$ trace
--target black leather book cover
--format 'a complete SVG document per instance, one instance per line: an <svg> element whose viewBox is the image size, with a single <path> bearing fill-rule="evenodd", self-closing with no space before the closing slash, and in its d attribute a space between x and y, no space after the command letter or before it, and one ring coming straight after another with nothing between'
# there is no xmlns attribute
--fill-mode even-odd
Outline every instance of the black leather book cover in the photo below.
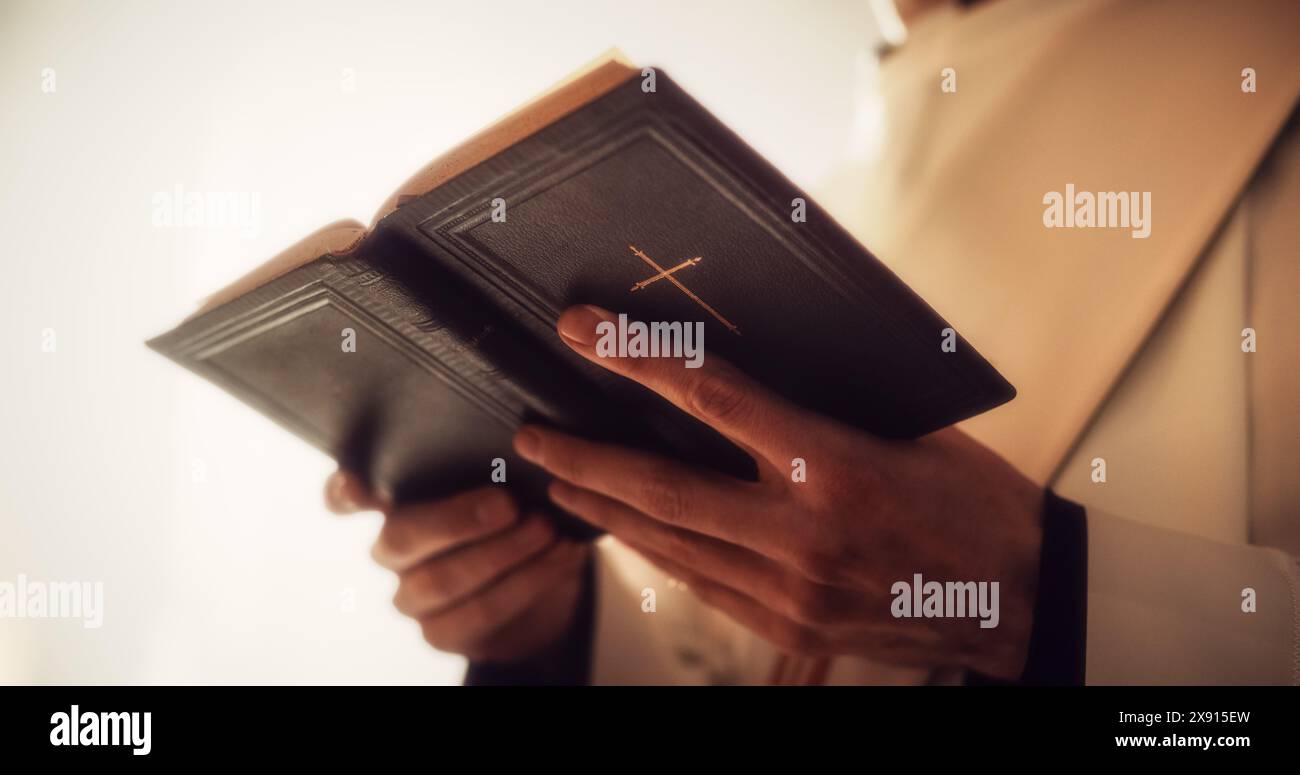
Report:
<svg viewBox="0 0 1300 775"><path fill-rule="evenodd" d="M704 321L706 356L719 355L797 403L886 437L916 437L992 408L1012 398L1015 390L960 337L954 353L940 349L946 323L806 196L659 71L652 92L636 77L381 218L369 235L343 254L327 254L192 319L148 344L218 384L369 478L374 486L403 501L491 483L494 458L506 461L507 485L530 501L541 502L544 478L510 449L513 430L527 418L593 437L653 449L742 477L752 475L752 462L739 449L647 391L586 362L561 343L553 328L560 313L574 303L592 303L643 321ZM640 283L694 258L668 282ZM805 219L792 217L798 198L806 202ZM352 330L353 352L343 346L347 328Z"/></svg>

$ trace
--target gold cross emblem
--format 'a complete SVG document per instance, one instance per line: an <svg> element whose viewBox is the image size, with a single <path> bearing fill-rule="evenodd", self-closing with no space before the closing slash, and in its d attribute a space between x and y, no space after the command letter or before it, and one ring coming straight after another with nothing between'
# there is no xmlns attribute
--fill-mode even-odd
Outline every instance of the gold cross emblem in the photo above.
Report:
<svg viewBox="0 0 1300 775"><path fill-rule="evenodd" d="M674 275L681 270L698 265L703 259L698 256L684 261L669 269L665 270L645 253L633 245L629 245L630 251L657 272L656 274L633 285L629 291L634 292L641 290L662 279L666 279L736 335L740 335L740 329L728 320L678 280Z"/></svg>

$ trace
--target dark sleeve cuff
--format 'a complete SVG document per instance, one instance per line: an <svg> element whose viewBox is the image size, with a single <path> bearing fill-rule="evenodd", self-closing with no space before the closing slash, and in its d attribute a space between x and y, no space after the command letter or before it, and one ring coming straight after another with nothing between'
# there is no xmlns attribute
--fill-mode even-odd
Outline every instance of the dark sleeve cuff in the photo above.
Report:
<svg viewBox="0 0 1300 775"><path fill-rule="evenodd" d="M1020 683L1028 685L1082 685L1085 680L1087 621L1087 528L1085 508L1058 496L1049 489L1045 495L1042 550L1040 560L1038 587L1028 658Z"/></svg>
<svg viewBox="0 0 1300 775"><path fill-rule="evenodd" d="M558 642L539 654L518 662L487 662L470 664L464 680L466 686L510 685L515 686L584 685L589 684L595 613L595 585L594 552L583 570L582 590L573 622Z"/></svg>

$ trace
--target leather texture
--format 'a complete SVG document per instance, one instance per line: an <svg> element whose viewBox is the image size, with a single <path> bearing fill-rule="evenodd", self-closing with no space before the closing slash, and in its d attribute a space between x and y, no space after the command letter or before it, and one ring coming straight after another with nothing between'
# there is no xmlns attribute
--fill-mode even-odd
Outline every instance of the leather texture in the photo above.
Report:
<svg viewBox="0 0 1300 775"><path fill-rule="evenodd" d="M794 402L886 437L916 437L987 410L1014 397L1014 389L962 338L951 353L940 349L946 323L805 195L659 71L653 93L636 78L418 198L405 202L348 253L321 257L150 342L152 347L220 385L361 473L400 501L489 484L493 458L506 460L508 485L529 502L543 503L544 477L510 450L513 430L524 420L540 421L592 437L651 449L744 478L754 476L753 462L740 449L643 388L588 363L562 344L553 330L560 312L574 303L593 303L644 321L704 321L706 356L720 355ZM696 256L700 261L673 274L696 298L664 279L633 292L630 288L656 274L632 245L666 270ZM356 331L356 352L341 348L343 327ZM796 198L806 202L806 220L792 218ZM494 200L505 200L505 220L493 220Z"/></svg>

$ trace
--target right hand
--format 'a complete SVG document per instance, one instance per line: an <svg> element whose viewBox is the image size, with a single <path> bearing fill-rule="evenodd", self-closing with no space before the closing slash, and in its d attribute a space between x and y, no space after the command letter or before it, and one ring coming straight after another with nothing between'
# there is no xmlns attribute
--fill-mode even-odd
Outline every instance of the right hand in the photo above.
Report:
<svg viewBox="0 0 1300 775"><path fill-rule="evenodd" d="M400 582L393 603L400 612L418 621L426 641L440 651L462 654L476 662L511 662L535 657L560 639L572 623L582 591L584 565L589 552L589 546L558 538L549 519L539 514L520 515L520 508L505 490L493 486L459 493L444 499L394 508L378 499L356 475L340 470L327 479L324 496L330 509L341 514L374 509L384 513L384 524L371 552L376 562L397 574Z"/></svg>

